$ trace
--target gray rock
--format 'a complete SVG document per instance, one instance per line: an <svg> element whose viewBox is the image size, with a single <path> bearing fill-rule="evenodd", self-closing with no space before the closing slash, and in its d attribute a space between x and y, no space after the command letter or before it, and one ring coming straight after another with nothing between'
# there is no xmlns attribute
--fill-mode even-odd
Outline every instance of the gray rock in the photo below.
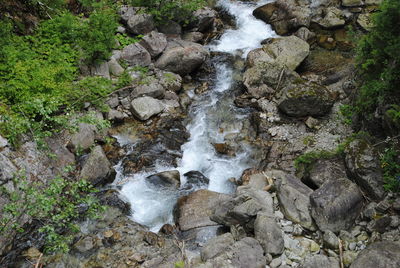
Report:
<svg viewBox="0 0 400 268"><path fill-rule="evenodd" d="M362 13L364 14L360 14L357 19L357 24L361 26L364 30L369 31L370 31L373 26L373 21L370 13Z"/></svg>
<svg viewBox="0 0 400 268"><path fill-rule="evenodd" d="M327 29L331 29L343 26L345 25L345 21L343 17L344 17L341 10L335 7L329 7L324 11L326 12L325 16L321 19L317 21L318 24Z"/></svg>
<svg viewBox="0 0 400 268"><path fill-rule="evenodd" d="M368 5L379 5L381 4L383 0L365 0L365 4Z"/></svg>
<svg viewBox="0 0 400 268"><path fill-rule="evenodd" d="M349 172L354 180L369 197L376 200L380 200L384 195L382 170L381 170L379 158L376 151L374 147L365 140L360 139L356 139L349 144L345 151L346 155L345 160L346 165Z"/></svg>
<svg viewBox="0 0 400 268"><path fill-rule="evenodd" d="M254 228L255 238L259 241L263 248L265 253L273 255L273 256L282 254L284 247L284 242L281 229L279 227L274 217L270 215L263 213L258 213L256 219L254 223Z"/></svg>
<svg viewBox="0 0 400 268"><path fill-rule="evenodd" d="M332 231L328 230L327 229L324 233L323 238L323 242L325 247L335 250L337 250L339 247L339 243L338 238Z"/></svg>
<svg viewBox="0 0 400 268"><path fill-rule="evenodd" d="M128 22L129 18L133 16L137 13L138 9L137 8L125 5L124 5L118 10L118 14L120 15L122 21L126 24Z"/></svg>
<svg viewBox="0 0 400 268"><path fill-rule="evenodd" d="M264 45L261 49L254 50L249 53L247 57L247 63L249 66L253 66L261 62L266 62L273 63L282 67L285 66L290 70L295 70L304 59L309 55L309 51L310 47L307 42L297 37L292 35L287 37L271 38L263 41Z"/></svg>
<svg viewBox="0 0 400 268"><path fill-rule="evenodd" d="M119 101L118 96L112 95L106 102L107 105L111 108L115 108L119 105Z"/></svg>
<svg viewBox="0 0 400 268"><path fill-rule="evenodd" d="M85 123L79 123L78 126L78 131L72 134L69 139L68 148L73 151L80 150L85 150L89 148L94 142L95 134L95 127L92 125Z"/></svg>
<svg viewBox="0 0 400 268"><path fill-rule="evenodd" d="M79 252L84 253L90 250L94 247L93 240L92 238L88 236L80 240L74 244L74 248L79 251Z"/></svg>
<svg viewBox="0 0 400 268"><path fill-rule="evenodd" d="M282 263L282 259L280 258L276 258L272 260L269 264L270 268L275 268L280 267L280 266Z"/></svg>
<svg viewBox="0 0 400 268"><path fill-rule="evenodd" d="M146 120L153 116L158 114L162 112L164 108L161 102L151 97L144 96L146 97L141 97L134 99L131 103L131 110L134 115L140 120Z"/></svg>
<svg viewBox="0 0 400 268"><path fill-rule="evenodd" d="M17 172L18 170L8 157L7 157L0 152L0 183L1 185L12 179Z"/></svg>
<svg viewBox="0 0 400 268"><path fill-rule="evenodd" d="M363 6L364 4L363 0L342 0L342 4L344 7L348 7Z"/></svg>
<svg viewBox="0 0 400 268"><path fill-rule="evenodd" d="M0 137L0 148L4 148L4 147L8 146L8 142L7 139L6 139L1 136Z"/></svg>
<svg viewBox="0 0 400 268"><path fill-rule="evenodd" d="M400 244L395 242L387 241L383 241L381 242L376 242L370 245L358 255L354 262L351 264L350 268L375 268L380 267L391 268L395 268L400 267Z"/></svg>
<svg viewBox="0 0 400 268"><path fill-rule="evenodd" d="M308 173L302 177L302 181L306 184L313 188L317 188L321 187L324 183L330 179L342 178L346 178L345 166L343 161L340 159L318 159L312 166Z"/></svg>
<svg viewBox="0 0 400 268"><path fill-rule="evenodd" d="M202 65L202 63L209 57L209 53L204 47L199 44L181 40L179 41L175 41L169 44L165 51L155 63L156 67L160 69L177 73L182 75L191 73L192 72Z"/></svg>
<svg viewBox="0 0 400 268"><path fill-rule="evenodd" d="M117 76L121 75L124 71L124 69L118 62L115 58L111 58L108 62L109 71L112 75Z"/></svg>
<svg viewBox="0 0 400 268"><path fill-rule="evenodd" d="M202 41L204 36L203 33L199 32L187 32L189 33L185 33L182 38L183 40L191 42L195 42L196 43Z"/></svg>
<svg viewBox="0 0 400 268"><path fill-rule="evenodd" d="M110 79L110 73L109 66L107 62L104 62L100 64L97 64L91 67L91 75L96 76L100 76L107 79Z"/></svg>
<svg viewBox="0 0 400 268"><path fill-rule="evenodd" d="M313 116L321 116L327 114L331 109L334 103L333 97L326 87L317 84L313 82L303 81L301 79L283 89L283 93L279 101L278 106L279 110L284 113L290 116L298 117Z"/></svg>
<svg viewBox="0 0 400 268"><path fill-rule="evenodd" d="M143 13L141 14L137 14L130 16L127 22L127 30L136 35L138 35L142 34L142 35L146 34L150 32L155 28L154 21L152 15L151 15Z"/></svg>
<svg viewBox="0 0 400 268"><path fill-rule="evenodd" d="M315 230L315 226L309 210L310 206L310 195L314 192L300 181L300 180L293 176L285 173L281 171L270 171L266 174L275 178L275 182L277 186L277 197L278 197L282 212L284 213L287 218L293 221L310 230Z"/></svg>
<svg viewBox="0 0 400 268"><path fill-rule="evenodd" d="M236 195L226 200L222 200L214 206L214 212L210 219L226 226L239 225L244 227L248 230L252 230L254 227L254 221L259 211L263 211L269 215L273 216L273 201L271 195L267 192L255 189L250 186L242 186L237 189Z"/></svg>
<svg viewBox="0 0 400 268"><path fill-rule="evenodd" d="M230 252L232 257L230 260L232 263L233 267L248 268L264 268L266 261L263 252L262 248L258 241L250 237L246 237L237 242L231 246Z"/></svg>
<svg viewBox="0 0 400 268"><path fill-rule="evenodd" d="M170 20L171 21L166 21L166 22L162 24L157 26L159 32L163 33L167 35L180 35L182 32L182 28L179 24L175 22Z"/></svg>
<svg viewBox="0 0 400 268"><path fill-rule="evenodd" d="M180 186L180 174L178 170L172 170L170 171L166 171L151 175L146 178L146 181L158 187L166 187L178 189Z"/></svg>
<svg viewBox="0 0 400 268"><path fill-rule="evenodd" d="M95 185L100 184L104 184L112 181L111 174L112 176L111 164L107 158L101 146L96 146L92 150L87 159L83 165L80 174L80 178L85 179Z"/></svg>
<svg viewBox="0 0 400 268"><path fill-rule="evenodd" d="M182 87L182 79L180 75L171 72L161 71L157 71L156 75L159 80L159 83L163 86L165 90L174 92L178 92Z"/></svg>
<svg viewBox="0 0 400 268"><path fill-rule="evenodd" d="M187 231L198 228L210 226L215 226L219 225L210 218L212 211L216 203L227 198L225 194L218 193L207 190L199 190L186 196L179 198L177 205L176 217L181 231Z"/></svg>
<svg viewBox="0 0 400 268"><path fill-rule="evenodd" d="M162 99L164 97L165 93L165 89L158 79L157 79L153 77L147 77L146 79L146 83L139 83L136 87L135 86L131 92L131 95L130 95L132 99L139 97L148 96L150 97Z"/></svg>
<svg viewBox="0 0 400 268"><path fill-rule="evenodd" d="M235 242L231 233L227 233L210 239L201 249L201 260L206 261L215 257L227 251L226 250Z"/></svg>
<svg viewBox="0 0 400 268"><path fill-rule="evenodd" d="M306 27L302 27L298 29L294 35L307 42L309 42L313 40L316 36L316 34L312 32L307 28Z"/></svg>
<svg viewBox="0 0 400 268"><path fill-rule="evenodd" d="M140 43L150 54L152 58L156 57L162 53L166 47L167 45L167 40L164 34L163 33L159 33L155 31L153 31L148 34L144 36L140 42Z"/></svg>
<svg viewBox="0 0 400 268"><path fill-rule="evenodd" d="M204 7L206 8L199 9L194 12L192 16L192 22L188 25L197 28L199 32L205 32L211 30L214 24L214 21L217 15L216 11L208 7Z"/></svg>
<svg viewBox="0 0 400 268"><path fill-rule="evenodd" d="M300 268L338 268L340 267L339 262L338 260L332 257L328 257L324 255L308 255L299 267Z"/></svg>
<svg viewBox="0 0 400 268"><path fill-rule="evenodd" d="M150 65L151 61L151 56L149 52L142 46L138 43L137 43L126 46L121 53L121 58L126 61L129 65L133 66L137 65L146 66Z"/></svg>
<svg viewBox="0 0 400 268"><path fill-rule="evenodd" d="M354 223L355 220L359 215L362 209L363 203L363 197L357 186L349 180L344 178L339 178L335 179L332 179L326 182L310 196L311 208L311 214L319 228L324 231L329 230L336 232L350 228Z"/></svg>

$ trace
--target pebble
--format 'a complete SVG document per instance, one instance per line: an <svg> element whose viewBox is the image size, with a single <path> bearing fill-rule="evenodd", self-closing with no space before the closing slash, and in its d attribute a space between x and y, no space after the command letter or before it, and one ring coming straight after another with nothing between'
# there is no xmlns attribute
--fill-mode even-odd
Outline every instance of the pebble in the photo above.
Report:
<svg viewBox="0 0 400 268"><path fill-rule="evenodd" d="M391 220L390 227L395 228L396 228L400 225L400 221L398 216L391 216Z"/></svg>
<svg viewBox="0 0 400 268"><path fill-rule="evenodd" d="M294 229L293 226L283 226L282 230L287 233L292 233Z"/></svg>
<svg viewBox="0 0 400 268"><path fill-rule="evenodd" d="M353 242L352 241L349 245L349 250L354 251L356 249L357 243Z"/></svg>
<svg viewBox="0 0 400 268"><path fill-rule="evenodd" d="M274 259L273 259L269 265L271 268L275 268L279 267L282 263L282 262L281 258L276 258Z"/></svg>

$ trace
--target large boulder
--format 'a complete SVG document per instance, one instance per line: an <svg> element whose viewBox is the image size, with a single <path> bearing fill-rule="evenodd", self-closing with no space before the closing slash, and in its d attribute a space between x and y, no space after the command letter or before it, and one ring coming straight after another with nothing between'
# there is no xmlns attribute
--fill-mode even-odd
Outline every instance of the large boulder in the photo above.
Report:
<svg viewBox="0 0 400 268"><path fill-rule="evenodd" d="M269 24L271 24L274 30L280 35L286 35L296 31L299 28L303 26L307 27L310 25L311 15L311 11L307 2L304 6L300 1L292 0L278 0L274 2L266 4L257 8L253 11L253 15L257 18L262 20Z"/></svg>
<svg viewBox="0 0 400 268"><path fill-rule="evenodd" d="M310 197L311 209L311 214L319 228L319 229L324 231L329 230L334 232L338 232L341 230L348 230L353 225L355 220L359 215L362 209L364 199L356 184L345 178L333 178L326 182L317 190L312 193Z"/></svg>
<svg viewBox="0 0 400 268"><path fill-rule="evenodd" d="M325 16L316 21L318 24L327 29L332 29L344 26L346 22L345 21L344 17L341 10L335 7L327 7L325 11Z"/></svg>
<svg viewBox="0 0 400 268"><path fill-rule="evenodd" d="M383 241L381 242L376 242L370 245L364 250L360 252L355 261L351 264L350 268L375 268L379 267L392 268L396 268L400 267L400 246L399 242Z"/></svg>
<svg viewBox="0 0 400 268"><path fill-rule="evenodd" d="M143 13L141 14L136 14L131 16L128 20L126 24L128 31L129 31L133 34L137 35L141 35L146 34L152 31L155 27L154 21L152 15Z"/></svg>
<svg viewBox="0 0 400 268"><path fill-rule="evenodd" d="M307 185L314 189L321 187L324 183L330 179L345 178L346 176L344 161L341 159L318 159L312 164L311 168L305 168L304 173L301 179Z"/></svg>
<svg viewBox="0 0 400 268"><path fill-rule="evenodd" d="M177 73L183 75L188 74L192 72L202 65L202 63L209 57L209 52L201 45L196 43L180 40L175 40L177 41L170 42L165 50L155 64L157 68Z"/></svg>
<svg viewBox="0 0 400 268"><path fill-rule="evenodd" d="M284 242L282 234L282 231L278 225L274 217L270 215L261 212L257 214L257 217L254 224L254 230L255 238L259 241L263 248L265 253L273 255L279 255L283 253L284 247Z"/></svg>
<svg viewBox="0 0 400 268"><path fill-rule="evenodd" d="M18 170L8 157L4 155L0 152L0 185L2 185L6 183L14 177Z"/></svg>
<svg viewBox="0 0 400 268"><path fill-rule="evenodd" d="M249 185L238 187L236 194L234 196L215 204L213 214L210 218L214 221L227 226L237 225L241 225L247 230L251 231L254 227L254 222L259 212L264 212L272 217L273 213L273 201L271 196L268 192L256 189L255 189Z"/></svg>
<svg viewBox="0 0 400 268"><path fill-rule="evenodd" d="M163 33L159 33L155 31L153 31L148 34L144 36L140 42L140 43L150 54L152 58L156 57L162 53L166 47L168 43L166 37Z"/></svg>
<svg viewBox="0 0 400 268"><path fill-rule="evenodd" d="M380 165L379 157L375 149L369 142L364 139L356 139L350 143L347 147L345 151L346 155L345 159L346 165L351 177L361 188L367 195L373 199L377 200L381 199L384 195L383 180L383 176L382 171Z"/></svg>
<svg viewBox="0 0 400 268"><path fill-rule="evenodd" d="M94 142L95 136L95 126L85 123L79 123L78 126L78 130L71 135L70 135L68 144L68 148L72 151L81 150L85 150L91 147Z"/></svg>
<svg viewBox="0 0 400 268"><path fill-rule="evenodd" d="M282 95L278 103L278 107L280 111L290 116L297 117L313 116L315 117L322 116L328 113L331 109L334 103L334 100L332 95L326 87L313 82L312 82L299 79L295 81L288 86L283 89Z"/></svg>
<svg viewBox="0 0 400 268"><path fill-rule="evenodd" d="M131 103L131 110L134 115L140 120L146 120L153 116L158 114L161 113L164 109L164 107L160 101L151 97L145 96L146 97L141 97L134 99Z"/></svg>
<svg viewBox="0 0 400 268"><path fill-rule="evenodd" d="M215 257L223 253L235 242L233 237L231 233L225 233L225 234L211 238L201 249L201 260L206 261Z"/></svg>
<svg viewBox="0 0 400 268"><path fill-rule="evenodd" d="M342 0L342 5L345 7L350 7L363 6L364 4L363 0Z"/></svg>
<svg viewBox="0 0 400 268"><path fill-rule="evenodd" d="M101 146L96 146L92 150L87 159L83 165L80 174L80 178L85 179L89 181L95 185L100 184L104 184L109 183L113 181L112 175L113 173L111 168L111 164L107 158Z"/></svg>
<svg viewBox="0 0 400 268"><path fill-rule="evenodd" d="M305 228L311 230L315 230L315 225L312 218L310 211L310 197L313 192L313 190L308 187L304 184L297 178L291 175L281 171L272 170L272 171L265 172L267 176L275 179L275 183L277 188L277 195L282 211L286 217L294 222L298 223Z"/></svg>
<svg viewBox="0 0 400 268"><path fill-rule="evenodd" d="M164 96L166 91L164 87L156 77L148 76L150 77L146 77L146 82L139 82L138 85L133 88L130 95L132 99L139 97L148 96L150 97L162 99Z"/></svg>
<svg viewBox="0 0 400 268"><path fill-rule="evenodd" d="M124 48L121 54L121 58L126 61L129 65L133 66L137 65L146 66L150 65L151 61L151 56L149 52L141 45L139 43L136 43L129 45Z"/></svg>
<svg viewBox="0 0 400 268"><path fill-rule="evenodd" d="M179 226L181 231L187 231L203 227L216 226L219 224L214 221L210 219L214 207L216 203L227 198L225 194L218 193L207 190L199 190L186 196L179 198L177 205L176 214L177 222Z"/></svg>
<svg viewBox="0 0 400 268"><path fill-rule="evenodd" d="M212 28L214 24L214 20L215 20L218 13L214 10L208 7L204 7L206 8L199 9L194 12L192 16L192 21L189 25L189 27L192 27L197 28L198 31L203 33L209 30L212 30Z"/></svg>
<svg viewBox="0 0 400 268"><path fill-rule="evenodd" d="M296 36L292 35L287 37L271 38L263 41L264 44L262 48L251 51L248 55L247 59L247 63L249 66L253 66L259 62L268 62L273 63L282 67L284 66L291 70L295 70L304 59L309 55L310 49L309 44L305 41Z"/></svg>

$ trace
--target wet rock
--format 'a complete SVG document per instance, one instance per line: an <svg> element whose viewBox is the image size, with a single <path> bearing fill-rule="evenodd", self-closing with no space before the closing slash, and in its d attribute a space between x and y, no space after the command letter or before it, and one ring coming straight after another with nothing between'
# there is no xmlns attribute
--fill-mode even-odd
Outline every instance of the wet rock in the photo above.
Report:
<svg viewBox="0 0 400 268"><path fill-rule="evenodd" d="M311 11L308 5L302 5L298 1L292 0L280 0L273 2L257 8L253 11L253 15L257 18L262 20L269 24L271 24L275 31L280 35L286 35L297 30L299 28L303 26L308 27L310 23L311 15Z"/></svg>
<svg viewBox="0 0 400 268"><path fill-rule="evenodd" d="M150 32L155 28L154 21L152 15L143 13L136 13L138 14L131 15L127 21L126 23L127 29L130 32L136 35L142 35L146 34Z"/></svg>
<svg viewBox="0 0 400 268"><path fill-rule="evenodd" d="M338 260L332 257L328 257L324 255L308 255L299 267L302 268L323 268L321 267L328 268L338 268L340 267L339 262Z"/></svg>
<svg viewBox="0 0 400 268"><path fill-rule="evenodd" d="M116 59L112 58L110 59L112 60L108 61L108 66L109 70L112 75L117 76L121 75L124 71L124 68L120 65Z"/></svg>
<svg viewBox="0 0 400 268"><path fill-rule="evenodd" d="M254 226L254 220L256 219L258 212L262 211L272 216L273 214L273 201L271 195L267 192L261 190L255 189L250 186L242 186L237 189L235 196L221 201L214 206L214 211L211 219L214 221L227 226L237 225L241 225L247 230L253 230Z"/></svg>
<svg viewBox="0 0 400 268"><path fill-rule="evenodd" d="M206 190L199 190L186 196L179 198L177 205L176 216L179 227L181 231L187 231L198 228L212 226L217 226L218 224L210 218L213 209L216 203L227 198L227 195Z"/></svg>
<svg viewBox="0 0 400 268"><path fill-rule="evenodd" d="M376 200L380 200L384 196L383 181L382 171L380 167L379 157L373 146L365 140L361 139L356 139L349 144L345 151L346 155L345 160L346 166L351 176L354 180L369 197Z"/></svg>
<svg viewBox="0 0 400 268"><path fill-rule="evenodd" d="M400 267L400 244L397 242L384 241L382 242L376 242L370 245L358 255L354 262L351 264L350 268L373 268L380 267L391 268L395 268Z"/></svg>
<svg viewBox="0 0 400 268"><path fill-rule="evenodd" d="M153 98L146 96L145 97L141 97L134 99L131 103L131 110L134 115L140 120L146 120L153 116L158 114L162 112L164 110L164 106L161 103L161 102Z"/></svg>
<svg viewBox="0 0 400 268"><path fill-rule="evenodd" d="M177 189L180 187L180 174L178 170L173 170L169 171L166 171L151 175L146 178L146 181L155 186L160 187L174 188Z"/></svg>
<svg viewBox="0 0 400 268"><path fill-rule="evenodd" d="M324 183L320 188L310 195L311 211L312 216L319 228L324 231L329 230L336 232L342 230L346 230L353 225L355 220L359 215L363 206L363 197L357 186L349 180L344 178L335 178Z"/></svg>
<svg viewBox="0 0 400 268"><path fill-rule="evenodd" d="M217 153L226 155L233 156L235 155L235 153L231 147L226 143L215 143L213 145Z"/></svg>
<svg viewBox="0 0 400 268"><path fill-rule="evenodd" d="M334 100L327 88L312 82L303 81L298 79L297 83L291 85L283 89L283 94L278 103L278 108L284 113L290 116L298 117L311 116L321 116L327 114L331 109L333 105Z"/></svg>
<svg viewBox="0 0 400 268"><path fill-rule="evenodd" d="M188 74L192 72L202 65L204 61L209 57L209 53L204 47L199 44L185 41L181 40L177 41L170 42L164 52L156 62L155 64L157 68L177 73L183 75Z"/></svg>
<svg viewBox="0 0 400 268"><path fill-rule="evenodd" d="M231 233L227 233L213 238L208 241L201 249L201 260L206 261L226 252L226 250L235 242Z"/></svg>
<svg viewBox="0 0 400 268"><path fill-rule="evenodd" d="M155 31L153 31L148 34L144 36L140 42L140 43L150 54L152 58L156 57L162 53L168 44L165 36L163 33L159 33Z"/></svg>
<svg viewBox="0 0 400 268"><path fill-rule="evenodd" d="M151 61L151 56L149 52L141 45L139 43L135 43L125 47L122 51L121 56L122 59L126 61L129 65L133 66L137 65L146 66L150 65Z"/></svg>
<svg viewBox="0 0 400 268"><path fill-rule="evenodd" d="M333 50L336 46L336 42L334 38L329 35L321 35L317 36L317 42L319 46L328 50Z"/></svg>
<svg viewBox="0 0 400 268"><path fill-rule="evenodd" d="M281 229L279 227L274 217L270 215L263 213L258 213L256 219L254 223L254 228L255 238L259 241L263 248L265 253L271 254L273 256L282 254L284 247L284 242Z"/></svg>
<svg viewBox="0 0 400 268"><path fill-rule="evenodd" d="M116 208L120 210L124 215L131 215L131 207L130 203L122 199L122 197L117 190L112 189L108 190L100 191L97 195L102 205L104 205Z"/></svg>
<svg viewBox="0 0 400 268"><path fill-rule="evenodd" d="M184 186L184 189L191 190L195 190L193 189L204 187L208 185L209 183L209 179L202 174L201 172L197 171L190 171L184 174L185 179L186 177L186 182Z"/></svg>
<svg viewBox="0 0 400 268"><path fill-rule="evenodd" d="M285 66L291 70L295 70L304 59L308 56L310 47L307 42L293 35L288 37L271 38L263 41L263 48L254 50L249 53L247 59L247 63L249 66L253 66L261 62L266 62L273 63L282 67Z"/></svg>
<svg viewBox="0 0 400 268"><path fill-rule="evenodd" d="M92 150L87 159L83 165L80 174L80 178L85 179L89 181L95 185L99 184L103 185L113 181L113 172L111 168L111 164L107 158L101 146L96 146Z"/></svg>

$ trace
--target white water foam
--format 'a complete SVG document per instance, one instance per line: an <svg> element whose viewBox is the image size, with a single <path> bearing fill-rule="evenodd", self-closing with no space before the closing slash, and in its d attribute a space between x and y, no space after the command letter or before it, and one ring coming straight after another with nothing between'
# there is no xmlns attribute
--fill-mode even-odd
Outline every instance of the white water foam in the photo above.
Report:
<svg viewBox="0 0 400 268"><path fill-rule="evenodd" d="M226 136L233 133L239 133L242 126L241 122L246 115L238 113L232 102L232 98L227 100L233 81L233 69L228 63L215 63L216 74L213 88L207 94L200 96L194 96L194 101L191 107L190 115L192 119L186 128L190 134L189 141L182 146L183 155L177 168L160 166L155 168L153 172L142 172L130 177L124 177L121 171L121 165L116 165L117 173L116 182L127 181L120 192L132 205L133 212L132 220L149 227L151 231L156 232L166 223L173 223L172 211L178 197L178 191L163 191L151 188L145 182L147 176L167 170L176 169L182 174L194 170L199 171L210 179L208 190L225 193L233 192L234 188L229 179L240 177L244 169L251 167L250 150L244 144L235 157L227 157L217 154L212 143L223 143ZM260 1L256 3L221 0L217 3L235 18L237 29L227 30L220 39L212 42L208 47L211 51L228 53L234 55L238 54L245 58L249 51L262 46L260 42L266 38L276 36L270 26L252 16L252 12L256 7L272 1ZM185 178L181 175L181 184L185 185Z"/></svg>

